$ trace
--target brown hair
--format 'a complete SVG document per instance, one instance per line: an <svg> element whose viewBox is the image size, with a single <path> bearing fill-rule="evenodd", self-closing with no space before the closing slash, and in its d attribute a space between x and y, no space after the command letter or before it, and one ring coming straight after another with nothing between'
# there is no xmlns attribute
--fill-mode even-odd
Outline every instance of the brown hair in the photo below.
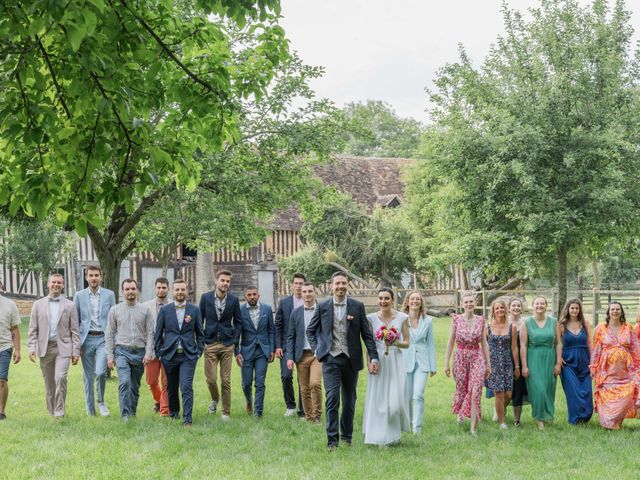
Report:
<svg viewBox="0 0 640 480"><path fill-rule="evenodd" d="M579 306L580 310L578 315L578 319L582 327L586 332L586 323L583 311L583 306L581 302L578 298L574 298L567 300L560 315L559 321L558 323L562 330L566 329L566 324L569 322L570 318L569 310L571 305L577 304Z"/></svg>
<svg viewBox="0 0 640 480"><path fill-rule="evenodd" d="M124 288L124 284L127 283L134 283L136 287L137 290L138 286L138 282L135 279L131 278L125 278L121 283L121 288Z"/></svg>
<svg viewBox="0 0 640 480"><path fill-rule="evenodd" d="M85 274L90 271L98 271L101 275L102 273L102 271L100 267L95 265L88 265L85 269Z"/></svg>
<svg viewBox="0 0 640 480"><path fill-rule="evenodd" d="M232 273L230 270L224 269L220 269L215 272L215 278L218 279L221 275L225 275L231 277L232 277Z"/></svg>

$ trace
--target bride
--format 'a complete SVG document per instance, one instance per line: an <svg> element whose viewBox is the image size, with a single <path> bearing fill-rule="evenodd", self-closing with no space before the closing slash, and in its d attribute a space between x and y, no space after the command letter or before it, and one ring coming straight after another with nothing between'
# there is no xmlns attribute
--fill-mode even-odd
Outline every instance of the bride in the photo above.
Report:
<svg viewBox="0 0 640 480"><path fill-rule="evenodd" d="M382 446L400 442L401 432L410 430L409 414L409 401L407 393L407 382L406 369L400 348L407 348L409 344L409 323L407 314L392 309L394 297L393 291L388 288L380 288L378 295L378 304L380 308L378 312L367 315L374 336L379 329L384 326L388 328L394 327L400 334L399 338L390 345L386 347L384 340L375 339L379 358L379 371L377 375L369 374L367 385L363 424L363 432L365 436L364 443Z"/></svg>

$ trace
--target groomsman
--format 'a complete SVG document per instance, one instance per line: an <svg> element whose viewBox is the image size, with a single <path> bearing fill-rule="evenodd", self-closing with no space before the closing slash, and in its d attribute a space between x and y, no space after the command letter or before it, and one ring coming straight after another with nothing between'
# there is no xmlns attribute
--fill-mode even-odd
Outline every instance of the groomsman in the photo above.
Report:
<svg viewBox="0 0 640 480"><path fill-rule="evenodd" d="M154 401L154 405L153 409L154 413L160 413L161 416L169 416L169 408L167 394L167 385L166 374L159 359L155 358L148 361L145 367L145 374L146 382L152 395ZM155 332L155 323L160 309L169 302L168 294L169 290L169 280L163 277L158 277L155 282L155 298L143 303L150 309L154 323L154 327L153 331Z"/></svg>
<svg viewBox="0 0 640 480"><path fill-rule="evenodd" d="M119 383L118 390L121 417L125 422L136 415L139 396L139 388L145 365L149 360L154 358L154 323L150 309L138 301L138 288L136 279L128 278L123 281L121 287L125 301L113 306L109 313L106 337L106 348L109 368L117 367Z"/></svg>
<svg viewBox="0 0 640 480"><path fill-rule="evenodd" d="M174 302L161 308L157 319L155 337L155 351L164 366L167 376L167 384L170 418L179 419L180 415L180 401L178 395L178 387L182 393L183 419L185 427L190 427L192 423L193 393L193 379L197 361L204 349L204 335L200 311L196 305L186 302L187 294L187 285L184 280L176 279L173 283L173 294Z"/></svg>
<svg viewBox="0 0 640 480"><path fill-rule="evenodd" d="M270 306L259 302L260 296L256 287L250 286L245 291L245 297L246 303L241 306L242 318L242 326L240 346L236 351L236 360L241 369L243 391L246 399L246 410L248 414L253 413L256 418L262 418L265 392L265 382L268 364L274 360L274 327L272 310ZM252 401L252 390L255 374L255 405Z"/></svg>
<svg viewBox="0 0 640 480"><path fill-rule="evenodd" d="M315 290L313 284L305 282L302 287L303 306L294 309L291 315L286 348L287 367L292 370L295 362L306 421L319 424L322 411L322 366L315 356L310 344L306 331L316 310Z"/></svg>
<svg viewBox="0 0 640 480"><path fill-rule="evenodd" d="M326 398L326 427L329 451L335 451L341 438L345 444L351 445L358 373L364 367L361 338L364 342L371 361L370 373L378 374L378 355L372 331L366 317L364 304L347 296L348 279L344 272L338 271L333 274L331 280L333 297L319 304L306 331L311 348L322 364ZM338 412L342 396L342 414L338 423Z"/></svg>
<svg viewBox="0 0 640 480"><path fill-rule="evenodd" d="M12 301L0 295L0 420L6 419L5 410L9 393L8 378L9 367L12 359L14 364L19 363L21 359L20 346L20 333L19 326L21 321L17 305ZM0 293L4 292L4 285L0 281Z"/></svg>
<svg viewBox="0 0 640 480"><path fill-rule="evenodd" d="M281 378L284 397L286 407L285 416L296 416L296 402L293 384L293 371L287 367L287 359L286 355L287 341L287 335L289 327L291 312L295 309L303 305L302 292L302 286L306 280L305 274L299 273L294 273L291 288L293 294L280 300L276 313L275 324L276 331L275 335L276 357L280 359ZM299 394L298 407L298 416L304 416L304 412Z"/></svg>
<svg viewBox="0 0 640 480"><path fill-rule="evenodd" d="M85 276L89 287L76 293L74 298L80 325L80 338L86 408L88 416L95 416L94 378L97 397L97 404L100 415L104 417L109 416L108 406L104 403L104 395L106 382L107 358L105 347L105 333L107 328L108 316L111 307L115 305L115 296L113 291L100 286L102 279L102 272L99 266L87 266Z"/></svg>
<svg viewBox="0 0 640 480"><path fill-rule="evenodd" d="M28 341L29 359L34 363L37 355L40 359L40 366L44 380L45 386L47 410L52 417L60 419L65 415L65 402L67 390L67 376L70 364L76 365L78 361L80 346L79 328L77 314L74 303L61 295L64 283L64 279L62 275L56 273L49 276L48 285L49 295L35 302L32 308L28 333Z"/></svg>
<svg viewBox="0 0 640 480"><path fill-rule="evenodd" d="M218 372L218 363L220 366L220 370L222 397L222 420L226 421L230 420L231 392L231 371L235 348L238 344L242 325L242 319L239 298L228 292L232 275L229 270L218 270L216 273L215 290L202 295L199 306L204 324L205 345L204 350L204 366L206 382L211 396L211 402L208 409L209 414L215 414L220 397L217 384Z"/></svg>

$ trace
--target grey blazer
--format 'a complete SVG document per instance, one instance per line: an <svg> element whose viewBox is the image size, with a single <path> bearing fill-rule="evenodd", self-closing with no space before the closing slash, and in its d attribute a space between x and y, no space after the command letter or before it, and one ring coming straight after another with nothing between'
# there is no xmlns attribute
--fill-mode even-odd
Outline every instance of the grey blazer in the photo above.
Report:
<svg viewBox="0 0 640 480"><path fill-rule="evenodd" d="M74 300L77 310L77 314L80 327L80 344L83 345L90 329L91 321L91 309L89 297L89 287L76 293ZM115 297L114 292L106 288L100 287L99 321L103 331L106 336L109 311L111 307L115 305Z"/></svg>
<svg viewBox="0 0 640 480"><path fill-rule="evenodd" d="M79 328L77 314L74 303L63 296L60 300L60 305L56 328L57 336L58 354L62 357L78 357L80 351ZM47 348L49 337L49 310L48 297L43 297L33 304L29 325L28 336L28 348L29 352L36 352L39 357L43 357L47 352Z"/></svg>

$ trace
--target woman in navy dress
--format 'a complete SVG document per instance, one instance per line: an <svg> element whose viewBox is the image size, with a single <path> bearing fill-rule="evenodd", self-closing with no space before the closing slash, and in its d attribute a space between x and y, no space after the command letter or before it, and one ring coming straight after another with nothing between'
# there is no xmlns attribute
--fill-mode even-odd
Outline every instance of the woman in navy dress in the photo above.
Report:
<svg viewBox="0 0 640 480"><path fill-rule="evenodd" d="M557 326L556 334L557 338L557 348L562 357L562 368L560 376L567 403L568 415L568 421L572 424L585 423L589 421L593 413L592 381L589 368L591 349L590 332L584 317L582 305L579 299L571 299L566 302Z"/></svg>

